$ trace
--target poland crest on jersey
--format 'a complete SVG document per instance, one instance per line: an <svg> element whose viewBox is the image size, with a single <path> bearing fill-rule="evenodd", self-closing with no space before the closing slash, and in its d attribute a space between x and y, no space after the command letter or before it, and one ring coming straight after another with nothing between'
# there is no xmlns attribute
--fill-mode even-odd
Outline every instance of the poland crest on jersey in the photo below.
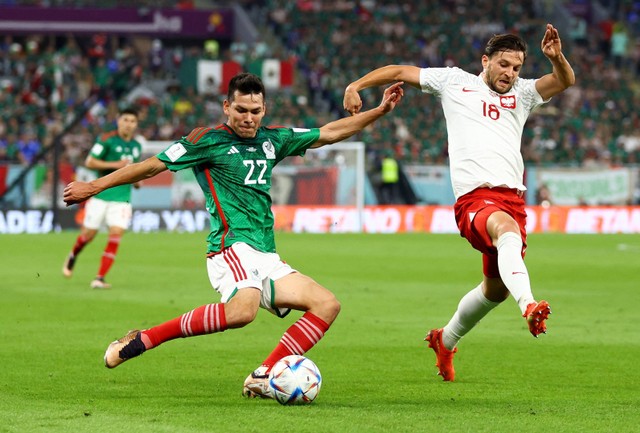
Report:
<svg viewBox="0 0 640 433"><path fill-rule="evenodd" d="M515 109L516 107L516 97L515 95L511 95L509 96L500 96L500 103L502 108L511 109Z"/></svg>

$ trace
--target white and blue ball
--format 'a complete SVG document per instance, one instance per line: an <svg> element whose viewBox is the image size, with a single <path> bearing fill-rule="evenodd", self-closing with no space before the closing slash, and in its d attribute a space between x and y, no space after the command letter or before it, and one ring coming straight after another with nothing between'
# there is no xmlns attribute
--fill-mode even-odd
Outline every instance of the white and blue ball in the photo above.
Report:
<svg viewBox="0 0 640 433"><path fill-rule="evenodd" d="M271 370L269 378L269 384L277 401L284 405L300 405L309 404L315 400L320 390L322 382L322 376L316 364L308 358L298 355L291 355L281 359L275 364Z"/></svg>

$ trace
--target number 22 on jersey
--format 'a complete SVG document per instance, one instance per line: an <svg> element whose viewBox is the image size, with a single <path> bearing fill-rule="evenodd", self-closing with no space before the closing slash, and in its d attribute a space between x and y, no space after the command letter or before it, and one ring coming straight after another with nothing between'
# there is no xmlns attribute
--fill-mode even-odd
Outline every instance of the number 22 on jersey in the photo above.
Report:
<svg viewBox="0 0 640 433"><path fill-rule="evenodd" d="M243 160L243 166L248 167L248 171L244 181L245 185L265 184L268 182L264 179L264 175L268 167L266 160Z"/></svg>

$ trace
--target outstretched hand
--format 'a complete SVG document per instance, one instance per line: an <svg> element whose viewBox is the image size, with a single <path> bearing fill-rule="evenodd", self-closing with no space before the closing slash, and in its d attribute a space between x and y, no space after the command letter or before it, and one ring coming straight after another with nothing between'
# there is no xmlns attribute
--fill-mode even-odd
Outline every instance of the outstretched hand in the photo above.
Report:
<svg viewBox="0 0 640 433"><path fill-rule="evenodd" d="M383 97L380 106L385 113L392 111L404 95L404 90L401 86L405 83L401 81L402 82L397 82L385 89ZM343 108L352 115L359 113L362 107L362 101L358 92L354 89L347 87L343 100Z"/></svg>
<svg viewBox="0 0 640 433"><path fill-rule="evenodd" d="M89 198L93 195L92 189L89 183L83 182L79 182L75 181L70 183L65 187L63 195L63 199L67 206L79 203Z"/></svg>
<svg viewBox="0 0 640 433"><path fill-rule="evenodd" d="M343 103L343 108L352 115L359 113L362 107L362 101L358 92L354 89L347 87L344 94Z"/></svg>
<svg viewBox="0 0 640 433"><path fill-rule="evenodd" d="M402 82L397 82L385 89L382 100L380 106L385 114L392 111L402 98L404 94L404 90L401 86L405 83L401 81Z"/></svg>
<svg viewBox="0 0 640 433"><path fill-rule="evenodd" d="M556 58L562 54L562 49L561 42L558 31L553 25L547 24L546 30L541 43L541 49L543 53L547 58L551 59Z"/></svg>

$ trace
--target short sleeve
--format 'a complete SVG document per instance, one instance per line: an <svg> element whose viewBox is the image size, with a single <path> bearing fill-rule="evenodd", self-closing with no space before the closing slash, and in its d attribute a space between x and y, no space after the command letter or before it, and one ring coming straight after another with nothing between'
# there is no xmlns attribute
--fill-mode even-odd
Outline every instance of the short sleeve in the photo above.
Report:
<svg viewBox="0 0 640 433"><path fill-rule="evenodd" d="M450 78L459 68L443 67L438 68L422 68L420 71L420 82L421 90L425 93L433 94L439 97L443 92L445 87Z"/></svg>
<svg viewBox="0 0 640 433"><path fill-rule="evenodd" d="M106 143L99 140L96 140L96 141L90 150L90 155L94 158L102 160L107 152L107 145Z"/></svg>
<svg viewBox="0 0 640 433"><path fill-rule="evenodd" d="M208 161L210 157L207 151L207 144L208 140L201 140L195 144L190 142L183 138L169 146L164 150L156 155L158 159L165 163L168 169L175 172L184 169L193 167Z"/></svg>
<svg viewBox="0 0 640 433"><path fill-rule="evenodd" d="M533 110L533 109L550 101L551 98L544 100L537 90L535 86L537 79L528 79L518 78L515 86L516 90L519 95L520 99L524 105L528 110Z"/></svg>
<svg viewBox="0 0 640 433"><path fill-rule="evenodd" d="M278 128L277 130L283 144L277 152L277 159L281 160L289 156L302 156L310 146L317 142L320 136L320 132L318 128L313 128L309 129L305 128Z"/></svg>

